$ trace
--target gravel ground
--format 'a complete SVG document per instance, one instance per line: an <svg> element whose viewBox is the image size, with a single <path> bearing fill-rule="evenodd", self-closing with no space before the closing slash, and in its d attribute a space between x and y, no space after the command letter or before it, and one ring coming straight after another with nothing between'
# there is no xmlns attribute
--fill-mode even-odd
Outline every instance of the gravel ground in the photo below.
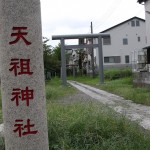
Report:
<svg viewBox="0 0 150 150"><path fill-rule="evenodd" d="M77 103L82 103L95 102L96 104L97 100L95 100L95 99L80 91L77 91L75 94L68 96L56 102L58 103L67 105L65 104L68 104L69 105Z"/></svg>
<svg viewBox="0 0 150 150"><path fill-rule="evenodd" d="M120 114L122 114L132 121L134 121L136 122L145 129L149 130L150 132L150 106L146 106L139 104L137 104L133 102L130 100L125 100L125 99L121 97L107 92L90 86L76 82L72 81L69 81L70 84L75 87L79 90L90 96L92 98L87 98L90 100L94 100L95 102L95 98L100 104L103 104L111 108L115 111ZM85 96L84 98L86 99Z"/></svg>

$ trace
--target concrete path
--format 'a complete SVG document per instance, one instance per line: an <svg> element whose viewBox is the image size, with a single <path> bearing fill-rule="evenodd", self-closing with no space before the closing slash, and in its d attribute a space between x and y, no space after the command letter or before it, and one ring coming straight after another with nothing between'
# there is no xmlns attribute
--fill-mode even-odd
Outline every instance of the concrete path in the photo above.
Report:
<svg viewBox="0 0 150 150"><path fill-rule="evenodd" d="M131 121L135 121L139 123L142 127L148 130L150 130L150 106L146 106L139 104L134 103L130 100L125 100L125 99L121 97L107 92L102 90L100 90L96 88L83 84L80 83L75 81L68 81L68 83L76 88L81 91L95 99L104 104L110 107L116 111L117 112L124 115L130 119Z"/></svg>

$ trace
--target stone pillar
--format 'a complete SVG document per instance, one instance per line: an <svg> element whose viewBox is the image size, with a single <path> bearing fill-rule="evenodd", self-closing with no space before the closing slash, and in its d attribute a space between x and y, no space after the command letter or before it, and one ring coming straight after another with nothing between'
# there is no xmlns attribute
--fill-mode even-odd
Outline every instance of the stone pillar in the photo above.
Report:
<svg viewBox="0 0 150 150"><path fill-rule="evenodd" d="M61 38L61 75L62 79L62 83L65 87L67 84L67 78L66 75L67 77L66 72L66 61L65 48L65 43L64 38Z"/></svg>
<svg viewBox="0 0 150 150"><path fill-rule="evenodd" d="M98 46L99 50L98 52L100 53L98 53L99 59L99 72L100 80L100 84L104 84L104 74L103 61L103 56L102 43L102 37L100 36L99 35L98 40L99 48Z"/></svg>
<svg viewBox="0 0 150 150"><path fill-rule="evenodd" d="M4 124L5 146L6 150L49 150L48 140L47 123L46 111L45 88L44 76L43 59L42 37L41 28L40 0L0 0L0 14L1 36L0 42L1 64L1 82L2 98L3 116Z"/></svg>

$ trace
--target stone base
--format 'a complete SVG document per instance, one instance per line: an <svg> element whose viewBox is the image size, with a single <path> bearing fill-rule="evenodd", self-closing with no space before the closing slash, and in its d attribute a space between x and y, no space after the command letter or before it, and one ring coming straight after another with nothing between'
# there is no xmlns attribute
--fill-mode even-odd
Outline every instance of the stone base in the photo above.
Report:
<svg viewBox="0 0 150 150"><path fill-rule="evenodd" d="M150 88L150 72L134 72L133 75L133 82L134 86L143 87L145 87Z"/></svg>

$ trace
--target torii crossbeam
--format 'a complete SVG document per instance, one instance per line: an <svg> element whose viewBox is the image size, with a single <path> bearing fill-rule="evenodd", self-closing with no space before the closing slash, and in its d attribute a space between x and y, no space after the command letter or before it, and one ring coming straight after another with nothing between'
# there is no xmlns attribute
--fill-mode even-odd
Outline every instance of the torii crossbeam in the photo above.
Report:
<svg viewBox="0 0 150 150"><path fill-rule="evenodd" d="M94 48L98 47L99 51L99 72L100 80L100 84L103 84L104 82L103 59L102 42L102 38L105 37L110 37L110 35L108 34L104 34L101 33L97 34L83 34L67 35L54 35L52 36L52 40L60 40L61 42L61 59L62 73L62 77L63 85L67 85L66 74L66 65L65 50L69 49L78 48L80 49L85 48ZM98 40L98 44L89 44L73 45L65 45L65 39L79 39L82 38L92 38L90 39L97 38Z"/></svg>

